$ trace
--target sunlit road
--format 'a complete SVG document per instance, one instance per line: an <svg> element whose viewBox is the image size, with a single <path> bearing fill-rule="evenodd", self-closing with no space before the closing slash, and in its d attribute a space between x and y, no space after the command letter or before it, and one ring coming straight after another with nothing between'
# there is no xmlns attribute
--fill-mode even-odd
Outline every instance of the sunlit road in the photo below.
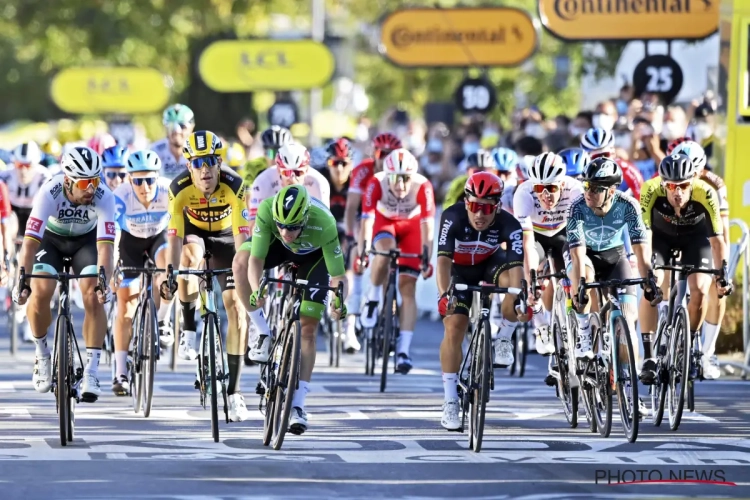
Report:
<svg viewBox="0 0 750 500"><path fill-rule="evenodd" d="M363 376L361 355L347 356L341 369L327 368L327 357L320 353L308 403L311 429L301 437L289 435L278 453L261 444L262 420L256 410L253 420L221 426L221 443L211 441L209 412L199 407L191 363L181 362L176 373L160 365L152 415L148 420L133 413L129 398L117 398L109 392L109 368L101 367L104 395L97 403L77 405L75 442L64 448L59 443L54 395L36 393L30 384L34 350L26 344L15 360L9 356L5 320L0 319L0 460L0 499L130 499L134 498L198 500L252 498L562 498L749 497L750 488L750 382L726 379L698 384L696 413L687 413L677 433L644 421L637 444L626 443L617 420L611 438L603 439L583 427L570 429L552 390L542 383L547 366L541 357L531 354L525 378L509 377L506 370L497 370L496 388L489 406L483 451L478 454L467 449L467 435L445 431L439 426L442 388L437 352L442 333L441 324L421 320L414 339L413 356L417 367L409 376L391 375L387 392L379 394L378 379ZM678 478L732 482L737 486L711 484L617 484L641 479L664 480ZM258 407L254 391L258 369L246 369L242 380L249 407Z"/></svg>

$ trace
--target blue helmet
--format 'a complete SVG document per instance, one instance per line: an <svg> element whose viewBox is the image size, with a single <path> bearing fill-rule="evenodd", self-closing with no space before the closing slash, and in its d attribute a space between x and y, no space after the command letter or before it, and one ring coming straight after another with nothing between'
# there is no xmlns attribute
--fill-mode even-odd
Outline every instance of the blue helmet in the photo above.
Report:
<svg viewBox="0 0 750 500"><path fill-rule="evenodd" d="M563 160L566 167L566 175L573 177L577 177L582 175L591 160L590 155L583 148L569 148L561 151L558 154Z"/></svg>
<svg viewBox="0 0 750 500"><path fill-rule="evenodd" d="M126 149L121 146L117 145L105 149L102 154L103 166L105 168L120 168L125 167L127 163L128 153Z"/></svg>
<svg viewBox="0 0 750 500"><path fill-rule="evenodd" d="M515 171L517 164L518 166L519 160L518 155L511 149L502 147L498 147L492 151L492 155L495 161L498 172L507 172L509 173Z"/></svg>
<svg viewBox="0 0 750 500"><path fill-rule="evenodd" d="M148 171L159 172L162 167L162 163L158 155L154 151L148 150L141 150L130 155L127 160L127 169L128 173Z"/></svg>
<svg viewBox="0 0 750 500"><path fill-rule="evenodd" d="M599 152L610 149L615 148L615 139L613 133L601 128L590 128L581 138L580 146L589 153L594 152Z"/></svg>

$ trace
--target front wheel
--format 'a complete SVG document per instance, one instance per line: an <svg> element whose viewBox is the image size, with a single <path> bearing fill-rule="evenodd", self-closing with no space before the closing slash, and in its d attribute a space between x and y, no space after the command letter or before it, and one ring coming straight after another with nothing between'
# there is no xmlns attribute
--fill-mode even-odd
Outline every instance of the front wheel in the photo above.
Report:
<svg viewBox="0 0 750 500"><path fill-rule="evenodd" d="M58 316L55 335L56 345L56 386L57 406L59 421L60 440L62 446L66 446L69 441L69 430L71 423L71 413L70 409L72 393L71 389L74 382L73 373L73 363L70 342L68 317L64 316Z"/></svg>
<svg viewBox="0 0 750 500"><path fill-rule="evenodd" d="M288 427L294 395L298 384L301 353L301 330L300 321L296 320L291 323L284 342L275 392L273 436L272 437L272 446L275 450L279 450L283 443Z"/></svg>
<svg viewBox="0 0 750 500"><path fill-rule="evenodd" d="M215 344L216 340L215 322L209 317L207 317L204 324L205 331L204 342L204 356L207 349L209 356L209 376L207 381L205 381L205 389L210 395L211 428L214 442L219 442L218 404L217 386L218 388L216 365L217 360Z"/></svg>
<svg viewBox="0 0 750 500"><path fill-rule="evenodd" d="M143 334L143 353L145 358L142 364L142 368L144 372L143 409L144 417L149 417L152 406L154 381L159 346L158 331L158 323L156 313L155 304L151 300L144 310L141 319L141 326Z"/></svg>
<svg viewBox="0 0 750 500"><path fill-rule="evenodd" d="M594 346L599 346L597 350L598 352L590 366L594 373L594 384L591 389L593 393L592 396L592 408L599 434L603 437L609 437L612 425L613 399L611 381L614 375L609 355L602 355L603 336L607 333L603 328L598 314L590 314L591 333Z"/></svg>
<svg viewBox="0 0 750 500"><path fill-rule="evenodd" d="M614 337L613 354L617 356L617 396L621 419L628 442L632 443L636 441L638 435L640 415L639 410L638 383L634 352L629 328L623 316L619 315L614 320Z"/></svg>
<svg viewBox="0 0 750 500"><path fill-rule="evenodd" d="M395 300L395 291L393 286L389 286L385 299L383 312L384 318L381 330L382 334L382 364L381 369L380 392L384 392L387 384L388 366L391 348L391 344L394 333L394 309L393 305Z"/></svg>
<svg viewBox="0 0 750 500"><path fill-rule="evenodd" d="M557 315L555 315L552 326L553 340L555 347L555 352L554 357L556 360L559 377L557 387L558 397L562 403L565 416L571 428L576 428L578 424L578 413L579 391L579 387L571 387L570 378L569 355L569 351L563 340L562 330L562 326Z"/></svg>
<svg viewBox="0 0 750 500"><path fill-rule="evenodd" d="M478 339L475 345L477 349L473 354L469 377L470 383L470 445L473 451L480 452L482 444L486 412L486 406L489 396L490 378L493 366L490 325L488 320L483 320L477 333Z"/></svg>
<svg viewBox="0 0 750 500"><path fill-rule="evenodd" d="M673 321L669 355L670 359L669 364L670 368L669 387L667 398L669 417L670 429L676 431L679 427L683 412L687 391L690 366L691 348L691 338L687 310L679 305L675 314Z"/></svg>
<svg viewBox="0 0 750 500"><path fill-rule="evenodd" d="M656 340L653 347L656 353L657 365L656 379L650 389L652 406L652 423L657 427L661 425L663 418L665 408L666 396L668 389L669 360L667 353L669 348L668 341L669 335L668 333L669 329L666 322L666 313L661 313L659 320L659 325L657 329Z"/></svg>

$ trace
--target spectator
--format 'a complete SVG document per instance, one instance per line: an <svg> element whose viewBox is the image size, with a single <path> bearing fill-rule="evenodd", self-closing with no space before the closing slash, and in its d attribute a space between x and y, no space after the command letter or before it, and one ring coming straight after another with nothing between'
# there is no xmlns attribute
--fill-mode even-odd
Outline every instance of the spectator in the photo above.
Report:
<svg viewBox="0 0 750 500"><path fill-rule="evenodd" d="M580 144L580 139L583 134L585 134L588 129L592 128L593 124L593 114L588 111L580 111L569 126L570 142L570 147L578 147Z"/></svg>
<svg viewBox="0 0 750 500"><path fill-rule="evenodd" d="M524 136L519 139L514 145L513 147L519 157L530 156L537 156L544 152L544 148L542 142L534 137Z"/></svg>

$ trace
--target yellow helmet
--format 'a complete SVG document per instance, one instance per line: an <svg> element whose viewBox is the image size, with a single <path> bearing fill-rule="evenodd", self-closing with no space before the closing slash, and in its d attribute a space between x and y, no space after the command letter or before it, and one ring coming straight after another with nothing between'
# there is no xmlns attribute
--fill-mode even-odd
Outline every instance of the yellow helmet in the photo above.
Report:
<svg viewBox="0 0 750 500"><path fill-rule="evenodd" d="M228 165L232 168L238 168L245 163L246 159L246 153L244 147L238 142L232 143L227 152L226 159Z"/></svg>
<svg viewBox="0 0 750 500"><path fill-rule="evenodd" d="M201 130L192 133L185 142L183 149L183 155L188 159L205 156L220 155L224 145L217 135L210 131Z"/></svg>
<svg viewBox="0 0 750 500"><path fill-rule="evenodd" d="M58 140L54 138L52 138L42 146L42 150L45 154L53 156L59 158L62 153L62 146Z"/></svg>

